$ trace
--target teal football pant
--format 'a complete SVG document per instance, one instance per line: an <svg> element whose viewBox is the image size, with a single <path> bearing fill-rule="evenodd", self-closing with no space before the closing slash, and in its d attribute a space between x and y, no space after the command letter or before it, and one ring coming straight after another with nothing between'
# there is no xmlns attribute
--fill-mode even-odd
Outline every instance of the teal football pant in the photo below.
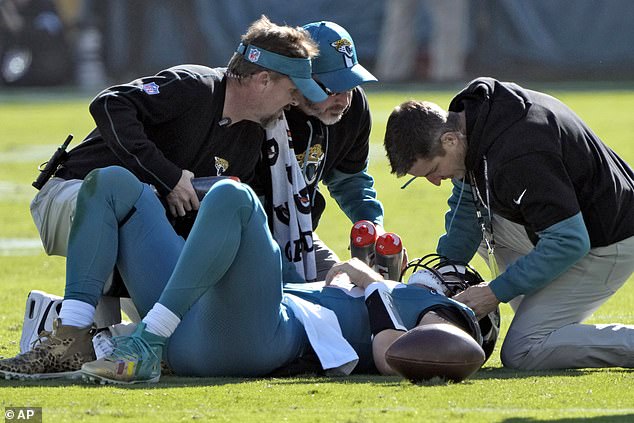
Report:
<svg viewBox="0 0 634 423"><path fill-rule="evenodd" d="M306 336L302 326L285 306L281 305L282 295L281 254L269 232L264 211L252 190L245 185L227 180L214 185L202 202L196 221L186 242L174 232L166 218L164 209L149 186L141 183L133 174L123 168L111 167L91 172L83 184L78 197L77 210L71 231L67 264L67 282L65 298L84 301L94 305L101 294L104 282L116 264L139 313L144 316L157 300L183 319L170 339L166 351L168 362L177 374L197 376L257 376L264 375L298 357L307 345Z"/></svg>

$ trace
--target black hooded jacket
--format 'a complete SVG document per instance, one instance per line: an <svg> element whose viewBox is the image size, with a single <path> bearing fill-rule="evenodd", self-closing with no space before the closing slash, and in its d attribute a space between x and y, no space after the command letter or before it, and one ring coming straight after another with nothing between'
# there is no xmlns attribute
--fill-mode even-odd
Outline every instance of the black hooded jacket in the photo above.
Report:
<svg viewBox="0 0 634 423"><path fill-rule="evenodd" d="M588 231L592 248L609 245L634 235L634 172L621 158L600 140L574 112L560 101L546 94L524 89L513 83L501 82L491 78L477 78L452 100L449 110L455 112L465 111L468 143L466 167L475 177L476 185L483 202L487 203L487 187L492 210L498 215L524 226L535 244L536 233L581 212Z"/></svg>

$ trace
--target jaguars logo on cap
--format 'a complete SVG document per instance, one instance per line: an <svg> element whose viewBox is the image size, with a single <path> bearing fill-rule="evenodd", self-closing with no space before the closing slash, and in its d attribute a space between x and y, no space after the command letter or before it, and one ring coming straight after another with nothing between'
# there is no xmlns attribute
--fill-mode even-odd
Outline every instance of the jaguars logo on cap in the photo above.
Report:
<svg viewBox="0 0 634 423"><path fill-rule="evenodd" d="M229 162L226 160L222 158L216 156L214 157L215 161L215 166L217 173L218 176L220 176L225 172L226 172L229 167Z"/></svg>
<svg viewBox="0 0 634 423"><path fill-rule="evenodd" d="M350 40L343 38L338 40L331 43L330 45L336 49L336 50L344 55L344 60L346 67L350 68L350 67L354 66L353 56L354 56L353 44Z"/></svg>

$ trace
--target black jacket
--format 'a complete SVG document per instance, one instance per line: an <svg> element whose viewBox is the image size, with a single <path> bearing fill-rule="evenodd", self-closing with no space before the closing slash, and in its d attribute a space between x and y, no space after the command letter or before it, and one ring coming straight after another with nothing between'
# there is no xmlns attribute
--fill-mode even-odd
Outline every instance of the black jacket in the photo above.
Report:
<svg viewBox="0 0 634 423"><path fill-rule="evenodd" d="M466 160L467 170L474 173L478 190L486 203L487 184L492 210L503 217L524 226L535 242L534 233L581 212L590 237L591 247L605 246L634 235L634 171L600 140L574 112L561 102L550 96L489 78L478 78L471 83L452 100L449 109L454 112L466 111L468 148Z"/></svg>
<svg viewBox="0 0 634 423"><path fill-rule="evenodd" d="M214 69L196 65L183 65L164 70L153 76L140 79L104 90L91 102L90 109L97 126L80 145L70 151L67 162L57 171L56 175L65 179L83 179L92 169L113 165L120 165L132 171L141 181L154 185L159 192L164 195L170 192L177 183L183 168L192 171L197 177L219 175L238 176L244 183L252 182L265 134L259 123L242 121L230 126L220 125L226 89L225 68Z"/></svg>

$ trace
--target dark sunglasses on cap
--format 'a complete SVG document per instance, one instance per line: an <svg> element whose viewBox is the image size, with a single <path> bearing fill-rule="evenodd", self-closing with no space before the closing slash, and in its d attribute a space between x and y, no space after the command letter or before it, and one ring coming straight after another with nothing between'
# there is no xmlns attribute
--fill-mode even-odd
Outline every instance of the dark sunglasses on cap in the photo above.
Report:
<svg viewBox="0 0 634 423"><path fill-rule="evenodd" d="M329 96L333 96L337 94L333 92L329 89L320 81L314 78L313 78L314 80L321 89Z"/></svg>
<svg viewBox="0 0 634 423"><path fill-rule="evenodd" d="M320 81L314 78L313 77L314 80L321 89L329 96L335 96L340 94L344 94L349 92L353 90L352 89L340 92L334 92L328 88Z"/></svg>

